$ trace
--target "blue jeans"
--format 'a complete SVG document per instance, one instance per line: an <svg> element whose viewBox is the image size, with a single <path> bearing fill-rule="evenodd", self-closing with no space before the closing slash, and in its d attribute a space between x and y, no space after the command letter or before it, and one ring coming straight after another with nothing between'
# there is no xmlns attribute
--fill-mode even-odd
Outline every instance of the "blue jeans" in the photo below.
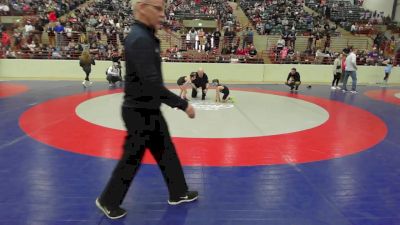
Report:
<svg viewBox="0 0 400 225"><path fill-rule="evenodd" d="M347 82L350 75L352 79L352 91L356 91L357 80L357 76L356 71L345 71L345 73L343 81L343 90L347 91Z"/></svg>

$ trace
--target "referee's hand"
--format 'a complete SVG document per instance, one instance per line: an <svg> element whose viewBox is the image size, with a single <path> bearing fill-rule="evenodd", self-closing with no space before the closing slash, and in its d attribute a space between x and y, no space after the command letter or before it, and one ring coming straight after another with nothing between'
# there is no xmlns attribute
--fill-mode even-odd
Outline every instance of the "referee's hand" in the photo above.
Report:
<svg viewBox="0 0 400 225"><path fill-rule="evenodd" d="M194 117L195 119L195 111L192 105L190 104L189 104L185 111L185 112L188 116L188 117L193 119Z"/></svg>

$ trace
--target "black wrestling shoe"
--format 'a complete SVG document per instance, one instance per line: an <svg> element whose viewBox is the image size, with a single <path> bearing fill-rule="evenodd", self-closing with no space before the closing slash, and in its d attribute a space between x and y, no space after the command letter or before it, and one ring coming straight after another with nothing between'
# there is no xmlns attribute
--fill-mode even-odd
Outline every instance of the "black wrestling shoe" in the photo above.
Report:
<svg viewBox="0 0 400 225"><path fill-rule="evenodd" d="M177 205L182 203L195 201L198 197L198 192L196 191L187 191L184 195L177 198L171 199L168 200L168 204L173 205Z"/></svg>
<svg viewBox="0 0 400 225"><path fill-rule="evenodd" d="M96 205L108 218L113 219L118 219L123 217L127 214L126 210L119 207L118 207L115 209L109 209L105 206L101 204L98 198L97 197L95 204L96 202Z"/></svg>

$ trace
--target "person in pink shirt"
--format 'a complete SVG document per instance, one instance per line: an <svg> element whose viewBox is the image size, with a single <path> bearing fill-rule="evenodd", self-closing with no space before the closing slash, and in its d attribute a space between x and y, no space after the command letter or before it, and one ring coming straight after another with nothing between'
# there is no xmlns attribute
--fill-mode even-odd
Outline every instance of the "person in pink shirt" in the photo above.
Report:
<svg viewBox="0 0 400 225"><path fill-rule="evenodd" d="M6 31L3 31L2 34L2 38L1 40L2 46L7 48L11 45L11 41L10 37Z"/></svg>
<svg viewBox="0 0 400 225"><path fill-rule="evenodd" d="M288 54L288 49L286 46L281 50L280 54L281 58L281 61L284 61L286 58Z"/></svg>

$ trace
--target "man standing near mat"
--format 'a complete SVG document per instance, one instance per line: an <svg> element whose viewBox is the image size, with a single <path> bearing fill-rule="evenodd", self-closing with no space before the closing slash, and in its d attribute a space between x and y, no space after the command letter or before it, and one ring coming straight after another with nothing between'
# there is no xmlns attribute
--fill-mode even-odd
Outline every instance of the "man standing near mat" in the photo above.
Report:
<svg viewBox="0 0 400 225"><path fill-rule="evenodd" d="M352 79L352 89L350 92L354 94L359 93L356 91L357 81L357 71L356 56L355 51L356 53L356 49L353 48L353 46L350 46L349 49L350 53L349 54L346 58L346 65L344 77L343 82L343 92L347 92L347 82L349 77L353 78Z"/></svg>
<svg viewBox="0 0 400 225"><path fill-rule="evenodd" d="M199 194L195 191L189 191L185 179L182 167L171 139L166 122L160 110L161 103L183 110L191 118L195 118L194 108L186 101L171 92L164 86L161 71L160 42L155 36L155 31L160 28L160 24L164 19L164 0L139 0L135 6L135 17L136 21L133 25L131 31L125 40L126 68L124 101L122 107L122 115L127 131L127 135L125 139L123 155L115 168L109 181L101 195L96 201L97 206L109 219L117 219L126 215L126 211L120 207L136 172L139 167L146 148L151 152L161 170L169 191L169 205L175 205L196 200Z"/></svg>

